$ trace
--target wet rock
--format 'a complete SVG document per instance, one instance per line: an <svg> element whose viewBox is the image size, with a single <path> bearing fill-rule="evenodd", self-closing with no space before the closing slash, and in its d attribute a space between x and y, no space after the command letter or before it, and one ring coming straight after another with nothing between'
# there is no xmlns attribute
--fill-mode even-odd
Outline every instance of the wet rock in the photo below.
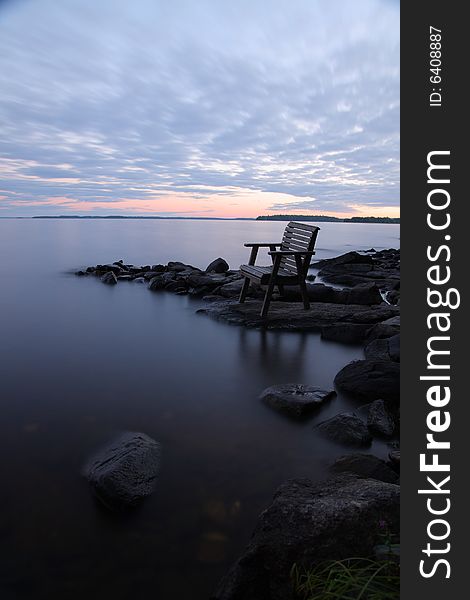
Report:
<svg viewBox="0 0 470 600"><path fill-rule="evenodd" d="M266 389L261 393L260 398L271 407L290 416L296 417L300 417L304 416L320 406L335 394L335 390L325 390L319 387L301 384L282 384L272 386Z"/></svg>
<svg viewBox="0 0 470 600"><path fill-rule="evenodd" d="M86 276L87 274L88 273L82 270L80 270L75 273L78 276Z"/></svg>
<svg viewBox="0 0 470 600"><path fill-rule="evenodd" d="M230 268L228 264L224 259L219 257L213 261L207 266L206 271L208 273L223 273L229 271L229 267Z"/></svg>
<svg viewBox="0 0 470 600"><path fill-rule="evenodd" d="M323 435L331 440L341 444L355 446L363 446L370 445L372 438L368 429L364 422L358 416L353 413L342 412L331 418L318 424L315 428Z"/></svg>
<svg viewBox="0 0 470 600"><path fill-rule="evenodd" d="M339 457L332 466L331 470L336 473L349 472L363 477L375 479L388 483L397 483L399 477L394 470L390 468L387 462L371 454L365 454L357 453L355 454L350 454Z"/></svg>
<svg viewBox="0 0 470 600"><path fill-rule="evenodd" d="M234 280L221 286L216 288L213 292L215 294L227 298L233 298L238 299L240 295L241 289L243 284L244 278L238 278ZM264 296L264 291L259 287L252 285L250 285L249 289L248 287L247 297L252 298L259 298Z"/></svg>
<svg viewBox="0 0 470 600"><path fill-rule="evenodd" d="M370 431L374 434L385 437L390 437L394 434L395 428L395 420L393 414L388 408L386 403L381 398L371 403L369 407L367 422L367 425Z"/></svg>
<svg viewBox="0 0 470 600"><path fill-rule="evenodd" d="M323 560L332 559L338 560L354 556L370 556L377 541L377 523L384 519L394 531L399 529L399 486L372 479L360 478L351 474L342 474L319 484L303 479L286 481L277 491L272 503L260 516L252 537L243 554L224 578L213 596L213 600L286 600L292 598L291 569L293 564L308 568Z"/></svg>
<svg viewBox="0 0 470 600"><path fill-rule="evenodd" d="M100 280L104 283L112 285L117 284L117 280L116 275L112 272L110 271L101 276Z"/></svg>
<svg viewBox="0 0 470 600"><path fill-rule="evenodd" d="M143 277L135 277L133 281L138 284L145 284L146 282L145 278Z"/></svg>
<svg viewBox="0 0 470 600"><path fill-rule="evenodd" d="M84 469L84 474L88 480L94 493L103 505L112 510L119 510L134 506L153 492L160 466L160 445L144 433L126 432L119 436L94 456Z"/></svg>
<svg viewBox="0 0 470 600"><path fill-rule="evenodd" d="M381 399L392 402L396 404L399 402L400 388L400 368L397 362L377 360L359 360L348 364L335 376L335 383L339 389L350 394L358 399L367 400L372 400Z"/></svg>

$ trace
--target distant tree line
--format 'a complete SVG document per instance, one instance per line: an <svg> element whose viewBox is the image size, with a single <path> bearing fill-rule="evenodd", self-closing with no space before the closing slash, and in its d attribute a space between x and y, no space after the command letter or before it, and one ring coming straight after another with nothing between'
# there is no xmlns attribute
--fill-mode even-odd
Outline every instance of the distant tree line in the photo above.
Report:
<svg viewBox="0 0 470 600"><path fill-rule="evenodd" d="M340 218L332 216L320 215L310 215L288 214L283 215L270 215L258 216L256 220L273 221L303 221L326 222L344 222L367 223L377 223L400 224L400 218L382 217L360 217Z"/></svg>

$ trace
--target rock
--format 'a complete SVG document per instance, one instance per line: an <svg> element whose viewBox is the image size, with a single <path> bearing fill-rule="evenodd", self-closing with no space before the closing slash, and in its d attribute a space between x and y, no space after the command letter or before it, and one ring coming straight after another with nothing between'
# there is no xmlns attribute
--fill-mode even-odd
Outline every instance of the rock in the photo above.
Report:
<svg viewBox="0 0 470 600"><path fill-rule="evenodd" d="M371 454L364 454L357 453L342 456L338 458L332 466L331 470L336 473L349 472L363 477L375 479L388 483L397 483L398 477L395 471L391 469L387 462Z"/></svg>
<svg viewBox="0 0 470 600"><path fill-rule="evenodd" d="M333 417L318 424L315 428L325 436L334 441L342 444L356 446L363 446L370 445L372 438L364 422L358 416L353 413L349 413L343 412L338 414Z"/></svg>
<svg viewBox="0 0 470 600"><path fill-rule="evenodd" d="M369 265L373 263L373 258L367 255L361 254L355 251L352 251L331 259L326 259L315 262L312 266L318 269L322 269L338 265L355 264L365 264Z"/></svg>
<svg viewBox="0 0 470 600"><path fill-rule="evenodd" d="M144 277L137 277L133 279L134 283L143 284L147 283Z"/></svg>
<svg viewBox="0 0 470 600"><path fill-rule="evenodd" d="M224 259L219 257L210 263L207 267L205 271L208 273L223 273L229 271L229 267L230 268L228 264Z"/></svg>
<svg viewBox="0 0 470 600"><path fill-rule="evenodd" d="M117 275L121 273L122 269L120 265L114 264L107 264L105 265L97 265L95 270L104 273L108 272L112 272Z"/></svg>
<svg viewBox="0 0 470 600"><path fill-rule="evenodd" d="M190 266L178 261L170 261L167 266L167 270L170 271L178 273L179 272L190 270L195 270L195 268L191 267Z"/></svg>
<svg viewBox="0 0 470 600"><path fill-rule="evenodd" d="M388 455L390 463L393 468L399 472L400 470L400 450L393 450Z"/></svg>
<svg viewBox="0 0 470 600"><path fill-rule="evenodd" d="M369 407L367 422L367 426L371 432L380 436L391 437L395 430L395 420L392 414L387 407L386 403L381 398L371 403Z"/></svg>
<svg viewBox="0 0 470 600"><path fill-rule="evenodd" d="M381 399L392 402L396 405L399 401L400 391L400 369L399 364L391 361L373 360L359 360L350 363L340 370L335 379L335 383L341 390L350 394L358 399L367 400L372 400Z"/></svg>
<svg viewBox="0 0 470 600"><path fill-rule="evenodd" d="M174 272L164 272L152 278L149 282L148 288L153 291L162 290L170 283L174 281L176 276Z"/></svg>
<svg viewBox="0 0 470 600"><path fill-rule="evenodd" d="M370 331L368 335L368 341L371 341L377 339L389 338L400 333L400 318L398 315L394 317L387 319L382 322L376 324Z"/></svg>
<svg viewBox="0 0 470 600"><path fill-rule="evenodd" d="M84 472L97 498L109 509L118 510L134 506L153 492L160 465L160 445L144 433L126 432L119 436L94 456L85 468Z"/></svg>
<svg viewBox="0 0 470 600"><path fill-rule="evenodd" d="M260 316L261 306L261 301L255 300L248 300L242 304L235 300L222 300L218 302L213 302L208 306L198 309L198 314L205 314L215 319L237 325L266 329L296 331L322 331L323 327L341 322L345 324L350 322L357 323L363 322L372 325L397 314L399 309L385 304L374 306L346 305L320 302L311 304L310 310L304 310L300 303L284 302L273 301L270 306L269 313L265 319Z"/></svg>
<svg viewBox="0 0 470 600"><path fill-rule="evenodd" d="M87 272L83 271L84 270L80 270L75 273L78 276L83 276L87 275Z"/></svg>
<svg viewBox="0 0 470 600"><path fill-rule="evenodd" d="M86 268L86 273L94 273L96 270L96 268L91 266Z"/></svg>
<svg viewBox="0 0 470 600"><path fill-rule="evenodd" d="M322 339L351 344L357 344L364 341L371 326L370 324L344 323L339 323L337 324L327 325L321 329L321 335Z"/></svg>
<svg viewBox="0 0 470 600"><path fill-rule="evenodd" d="M225 275L221 274L197 273L192 273L188 278L188 283L190 287L197 288L208 288L212 290L226 283L227 283Z"/></svg>
<svg viewBox="0 0 470 600"><path fill-rule="evenodd" d="M275 409L294 417L302 417L321 405L325 401L335 395L335 390L325 390L319 387L301 384L282 384L272 386L267 388L261 393L260 398L270 406Z"/></svg>
<svg viewBox="0 0 470 600"><path fill-rule="evenodd" d="M306 479L288 480L277 490L272 503L260 516L251 540L242 555L223 579L214 595L212 600L286 600L292 598L291 570L294 563L301 567L308 568L324 560L332 559L339 560L355 556L370 556L378 541L377 525L380 520L385 520L393 531L399 531L399 486L372 479L364 479L351 474L342 474L318 485Z"/></svg>
<svg viewBox="0 0 470 600"><path fill-rule="evenodd" d="M110 271L101 276L100 280L104 283L112 285L117 284L117 280L116 275L112 272Z"/></svg>
<svg viewBox="0 0 470 600"><path fill-rule="evenodd" d="M157 273L161 273L166 271L167 269L167 267L165 265L161 264L151 265L151 271Z"/></svg>
<svg viewBox="0 0 470 600"><path fill-rule="evenodd" d="M347 304L352 304L369 305L382 304L383 300L379 289L374 282L370 282L357 285L347 291Z"/></svg>
<svg viewBox="0 0 470 600"><path fill-rule="evenodd" d="M380 339L376 339L367 344L364 350L366 359L375 360L391 360L396 362L400 362L400 335L398 334L390 338Z"/></svg>
<svg viewBox="0 0 470 600"><path fill-rule="evenodd" d="M240 295L241 289L245 278L238 278L222 285L213 290L213 294L227 298L231 298L238 299ZM264 290L260 286L256 286L252 284L248 289L247 296L249 298L260 298L264 297Z"/></svg>

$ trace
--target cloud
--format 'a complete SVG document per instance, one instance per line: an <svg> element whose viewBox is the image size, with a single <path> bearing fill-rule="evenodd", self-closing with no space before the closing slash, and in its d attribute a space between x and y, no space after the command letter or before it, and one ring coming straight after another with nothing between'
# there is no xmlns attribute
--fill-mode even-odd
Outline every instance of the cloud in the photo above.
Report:
<svg viewBox="0 0 470 600"><path fill-rule="evenodd" d="M172 213L174 198L185 197L185 210L200 211L207 198L217 198L218 206L206 209L221 215L244 216L272 210L304 210L348 213L360 205L370 212L385 206L397 211L399 196L399 3L382 0L337 1L239 0L234 4L209 0L141 1L137 2L76 0L26 0L0 6L0 88L0 165L4 212L36 215L52 196L71 198L82 211L99 209L101 203L114 203L115 210L137 210L144 205ZM239 204L240 214L232 211L241 194L253 204ZM11 202L21 196L21 207ZM271 200L281 194L282 202Z"/></svg>

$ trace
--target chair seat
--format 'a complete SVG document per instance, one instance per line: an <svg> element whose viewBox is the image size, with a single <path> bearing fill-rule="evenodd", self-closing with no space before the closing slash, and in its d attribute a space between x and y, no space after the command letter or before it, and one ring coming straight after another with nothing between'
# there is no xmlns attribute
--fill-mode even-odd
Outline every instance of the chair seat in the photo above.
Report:
<svg viewBox="0 0 470 600"><path fill-rule="evenodd" d="M272 266L269 266L241 265L240 270L241 274L248 278L256 280L262 285L269 283L272 270ZM283 280L279 282L287 284L291 283L294 284L298 282L298 276L286 270L280 269L276 276L276 280Z"/></svg>

